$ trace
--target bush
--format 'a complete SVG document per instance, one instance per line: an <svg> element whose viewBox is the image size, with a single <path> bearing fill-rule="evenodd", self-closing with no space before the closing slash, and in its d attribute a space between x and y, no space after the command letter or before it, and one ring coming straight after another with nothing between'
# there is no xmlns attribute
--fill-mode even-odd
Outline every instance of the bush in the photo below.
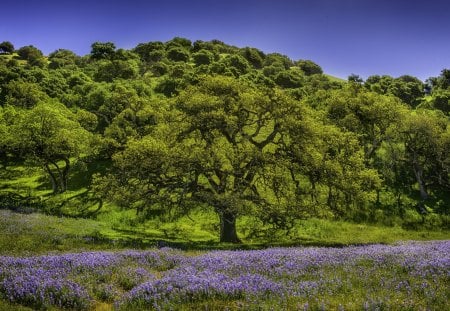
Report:
<svg viewBox="0 0 450 311"><path fill-rule="evenodd" d="M187 51L180 47L174 47L169 50L168 49L167 55L168 59L178 62L187 62L189 59L189 54Z"/></svg>
<svg viewBox="0 0 450 311"><path fill-rule="evenodd" d="M421 215L416 211L411 209L407 209L404 214L403 219L403 226L408 229L418 229L419 225L421 224L423 220Z"/></svg>
<svg viewBox="0 0 450 311"><path fill-rule="evenodd" d="M212 62L214 58L213 54L209 51L205 50L202 50L198 52L193 54L193 59L196 66L204 65L208 65Z"/></svg>
<svg viewBox="0 0 450 311"><path fill-rule="evenodd" d="M428 229L434 229L442 227L443 223L443 220L440 215L434 213L430 213L424 217L424 226Z"/></svg>

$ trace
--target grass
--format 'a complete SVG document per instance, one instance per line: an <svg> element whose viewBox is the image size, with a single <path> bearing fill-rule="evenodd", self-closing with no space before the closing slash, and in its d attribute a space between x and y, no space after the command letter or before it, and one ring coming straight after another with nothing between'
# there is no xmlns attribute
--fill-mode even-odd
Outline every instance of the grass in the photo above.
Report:
<svg viewBox="0 0 450 311"><path fill-rule="evenodd" d="M324 74L326 77L330 79L330 81L335 82L347 82L347 80L334 76L328 74Z"/></svg>
<svg viewBox="0 0 450 311"><path fill-rule="evenodd" d="M239 245L220 244L218 240L219 222L217 215L210 210L195 210L188 214L166 223L157 215L144 221L137 216L133 210L123 210L113 205L105 204L97 214L83 213L82 199L90 195L85 186L88 173L73 170L70 184L71 188L67 193L52 197L48 177L41 169L16 165L0 170L0 190L10 192L40 197L47 202L53 202L57 208L61 202L66 202L63 207L46 211L72 217L58 217L34 213L29 215L1 211L0 228L0 253L17 254L88 249L114 249L118 247L135 247L139 248L166 245L187 249L218 249L241 248L252 249L271 246L289 246L302 245L335 246L380 243L391 243L401 240L437 240L450 238L449 230L406 230L398 226L386 226L354 223L321 219L298 220L294 228L288 232L271 228L260 223L256 218L242 217L238 219L238 233L245 244ZM86 211L94 210L97 206L91 202L92 207ZM89 215L90 219L83 219L78 216Z"/></svg>
<svg viewBox="0 0 450 311"><path fill-rule="evenodd" d="M28 307L16 304L13 304L5 300L0 299L0 311L33 311L33 309Z"/></svg>
<svg viewBox="0 0 450 311"><path fill-rule="evenodd" d="M59 252L76 251L94 249L113 248L112 243L102 243L98 237L100 232L107 232L108 228L102 223L97 221L86 219L76 219L52 216L37 213L27 214L22 214L13 212L6 210L0 210L0 255L21 255L42 254L52 252Z"/></svg>
<svg viewBox="0 0 450 311"><path fill-rule="evenodd" d="M260 227L261 236L249 238L247 229L252 224L253 220L249 218L242 218L238 223L238 229L244 243L238 245L219 243L216 216L212 213L196 211L173 222L163 223L156 218L142 223L138 223L132 211L121 211L116 208L110 207L110 212L105 211L95 219L60 217L37 213L21 214L6 210L0 210L0 255L21 255L42 254L50 252L57 253L72 251L120 249L125 248L145 248L159 246L169 246L189 250L234 249L256 249L274 246L296 246L300 245L319 246L339 246L380 243L388 244L403 240L441 240L450 239L449 231L424 231L406 230L399 227L385 227L319 219L312 219L300 221L292 232L275 231L269 228Z"/></svg>

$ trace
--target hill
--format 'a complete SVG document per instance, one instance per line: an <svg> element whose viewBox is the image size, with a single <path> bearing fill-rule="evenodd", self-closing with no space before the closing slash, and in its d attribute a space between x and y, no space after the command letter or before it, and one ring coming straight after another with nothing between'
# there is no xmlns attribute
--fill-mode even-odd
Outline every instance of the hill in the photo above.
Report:
<svg viewBox="0 0 450 311"><path fill-rule="evenodd" d="M0 203L2 208L24 211L38 211L53 215L87 218L120 217L128 228L147 223L154 226L154 237L195 240L188 229L194 226L202 241L242 242L295 232L303 221L310 218L398 226L408 229L449 229L449 157L450 148L448 95L450 82L447 68L426 84L414 77L371 76L364 81L355 75L345 81L324 74L320 66L309 60L293 60L279 53L266 54L253 47L238 48L217 40L192 42L188 39L176 37L167 42L145 42L129 50L118 48L111 42L94 42L90 55L80 56L66 49L60 49L46 56L35 46L20 47L13 55L0 55L0 155L2 168L0 184ZM193 214L198 221L190 225L161 225L187 221ZM238 228L243 220L246 230Z"/></svg>

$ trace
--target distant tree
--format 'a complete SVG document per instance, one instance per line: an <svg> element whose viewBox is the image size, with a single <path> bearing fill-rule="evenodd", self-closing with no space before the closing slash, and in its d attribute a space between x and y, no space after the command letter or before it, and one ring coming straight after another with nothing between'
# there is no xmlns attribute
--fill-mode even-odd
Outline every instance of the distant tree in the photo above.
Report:
<svg viewBox="0 0 450 311"><path fill-rule="evenodd" d="M25 46L18 49L17 52L20 59L25 60L27 61L30 66L34 66L41 67L45 66L46 62L42 52L37 48L31 45L27 46Z"/></svg>
<svg viewBox="0 0 450 311"><path fill-rule="evenodd" d="M114 43L110 42L94 42L91 46L91 52L90 54L91 58L96 60L103 59L112 59L115 53L116 47Z"/></svg>
<svg viewBox="0 0 450 311"><path fill-rule="evenodd" d="M430 102L431 104L434 109L438 109L442 111L446 114L450 116L450 90L446 90L438 89L433 92Z"/></svg>
<svg viewBox="0 0 450 311"><path fill-rule="evenodd" d="M246 59L240 55L236 54L232 54L227 56L221 61L226 67L226 68L232 72L235 77L245 74L249 72L251 68L250 65Z"/></svg>
<svg viewBox="0 0 450 311"><path fill-rule="evenodd" d="M408 75L404 75L394 79L394 80L390 87L389 92L403 100L406 103L412 107L416 107L421 102L424 95L424 83L417 78Z"/></svg>
<svg viewBox="0 0 450 311"><path fill-rule="evenodd" d="M171 47L167 52L167 56L170 60L178 62L186 62L188 61L190 56L188 52L184 49L180 47Z"/></svg>
<svg viewBox="0 0 450 311"><path fill-rule="evenodd" d="M207 42L200 40L198 40L193 43L192 52L197 52L201 50L207 50L215 54L219 52L218 46L215 44L211 42Z"/></svg>
<svg viewBox="0 0 450 311"><path fill-rule="evenodd" d="M49 54L48 59L50 61L49 66L50 69L54 69L61 68L69 66L73 66L76 65L76 61L80 58L75 53L69 50L63 49L59 49Z"/></svg>
<svg viewBox="0 0 450 311"><path fill-rule="evenodd" d="M12 105L17 107L28 108L32 108L40 102L45 100L49 98L42 90L39 85L40 84L28 82L21 80L13 80L4 86L5 90L7 90L6 97L6 104Z"/></svg>
<svg viewBox="0 0 450 311"><path fill-rule="evenodd" d="M194 62L196 65L197 66L204 65L208 65L214 60L214 56L213 55L210 51L206 50L199 50L199 51L195 53L192 55Z"/></svg>
<svg viewBox="0 0 450 311"><path fill-rule="evenodd" d="M407 75L402 76L398 78L394 78L386 75L382 76L375 75L367 78L364 86L369 89L380 94L388 95L389 94L393 95L399 98L404 102L412 107L416 107L421 101L424 94L424 83L415 77Z"/></svg>
<svg viewBox="0 0 450 311"><path fill-rule="evenodd" d="M174 37L173 39L165 43L167 49L171 49L173 47L182 47L185 49L190 50L192 47L192 43L190 39L179 37Z"/></svg>
<svg viewBox="0 0 450 311"><path fill-rule="evenodd" d="M290 58L285 55L284 55L277 53L269 53L271 54L267 54L264 60L264 66L268 66L276 64L280 64L282 66L286 69L288 69L294 65L294 64Z"/></svg>
<svg viewBox="0 0 450 311"><path fill-rule="evenodd" d="M167 97L173 97L173 96L178 94L180 90L181 87L185 85L185 83L183 79L172 77L166 77L162 79L161 79L157 85L156 84L155 91L163 94Z"/></svg>
<svg viewBox="0 0 450 311"><path fill-rule="evenodd" d="M263 74L268 77L273 78L278 74L281 72L286 70L284 66L280 63L274 63L272 64L264 67L263 70Z"/></svg>
<svg viewBox="0 0 450 311"><path fill-rule="evenodd" d="M372 160L376 153L390 136L400 125L401 120L407 111L407 107L396 98L392 96L387 96L367 91L363 88L349 85L341 89L332 91L330 97L323 101L327 106L327 118L335 124L347 131L351 131L357 134L360 140L360 144L364 149L364 153L367 161Z"/></svg>
<svg viewBox="0 0 450 311"><path fill-rule="evenodd" d="M240 53L254 68L258 69L262 68L265 55L263 52L255 48L254 48L247 47L242 49Z"/></svg>
<svg viewBox="0 0 450 311"><path fill-rule="evenodd" d="M280 72L274 77L274 79L275 83L280 86L284 88L297 88L303 85L304 79L303 75L297 70L298 71L292 70L285 70Z"/></svg>
<svg viewBox="0 0 450 311"><path fill-rule="evenodd" d="M7 41L4 41L0 43L0 54L12 54L14 51L14 46L11 42Z"/></svg>
<svg viewBox="0 0 450 311"><path fill-rule="evenodd" d="M359 84L361 84L365 81L358 75L356 74L352 74L348 76L348 81L351 82Z"/></svg>
<svg viewBox="0 0 450 311"><path fill-rule="evenodd" d="M284 141L284 146L280 152L284 161L289 163L289 172L293 185L291 192L287 195L291 204L297 204L303 207L303 217L317 213L329 213L337 218L348 217L352 215L366 213L376 198L376 191L381 185L381 180L377 171L366 166L363 151L358 141L358 137L355 133L343 131L335 126L318 122L310 122L308 116L287 117L283 134L290 138Z"/></svg>
<svg viewBox="0 0 450 311"><path fill-rule="evenodd" d="M139 64L134 60L103 60L98 63L97 70L94 75L95 80L102 81L111 82L116 79L134 79L138 75L139 71Z"/></svg>
<svg viewBox="0 0 450 311"><path fill-rule="evenodd" d="M169 66L166 64L162 62L157 62L153 64L150 67L151 72L156 76L161 76L165 74L169 71Z"/></svg>
<svg viewBox="0 0 450 311"><path fill-rule="evenodd" d="M301 69L304 73L305 75L309 76L315 74L322 74L323 72L322 68L317 64L310 60L300 60L296 62L295 61L295 65Z"/></svg>
<svg viewBox="0 0 450 311"><path fill-rule="evenodd" d="M147 61L148 62L156 63L162 61L166 56L166 54L165 50L154 50L148 54Z"/></svg>
<svg viewBox="0 0 450 311"><path fill-rule="evenodd" d="M136 46L132 51L139 55L142 61L147 62L157 62L161 60L165 55L166 53L164 43L158 41L154 41L156 42L141 43Z"/></svg>
<svg viewBox="0 0 450 311"><path fill-rule="evenodd" d="M450 88L450 69L443 69L438 77L432 77L427 80L427 82L432 90L442 89L446 89Z"/></svg>

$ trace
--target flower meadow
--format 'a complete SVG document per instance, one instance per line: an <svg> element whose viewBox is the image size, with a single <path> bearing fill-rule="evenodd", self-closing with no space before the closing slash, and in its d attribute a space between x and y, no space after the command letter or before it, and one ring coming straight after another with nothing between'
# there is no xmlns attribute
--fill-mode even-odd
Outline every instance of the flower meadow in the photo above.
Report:
<svg viewBox="0 0 450 311"><path fill-rule="evenodd" d="M86 310L95 309L99 303L117 310L282 310L450 310L450 241L434 241L429 242L411 242L393 245L376 245L335 248L274 248L250 251L214 251L198 254L187 253L169 248L144 251L90 252L29 257L0 257L0 298L36 309L65 309Z"/></svg>

